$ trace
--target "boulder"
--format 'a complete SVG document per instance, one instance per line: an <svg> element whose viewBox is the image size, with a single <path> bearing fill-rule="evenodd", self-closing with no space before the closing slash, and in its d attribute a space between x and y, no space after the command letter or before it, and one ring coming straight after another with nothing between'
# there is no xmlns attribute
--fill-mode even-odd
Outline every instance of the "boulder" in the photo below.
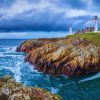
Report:
<svg viewBox="0 0 100 100"><path fill-rule="evenodd" d="M27 53L26 60L27 61L34 65L37 70L48 74L55 75L65 75L69 77L73 77L87 74L91 73L98 72L100 71L100 46L97 45L92 41L82 38L77 37L79 38L75 39L71 38L67 38L49 39L44 39L30 40L23 43L22 45L17 48L17 51L25 52Z"/></svg>
<svg viewBox="0 0 100 100"><path fill-rule="evenodd" d="M17 82L10 76L6 76L2 78L0 78L0 100L61 100L61 97L55 94L53 94L49 92L46 90L39 88L29 87L25 86L22 84Z"/></svg>

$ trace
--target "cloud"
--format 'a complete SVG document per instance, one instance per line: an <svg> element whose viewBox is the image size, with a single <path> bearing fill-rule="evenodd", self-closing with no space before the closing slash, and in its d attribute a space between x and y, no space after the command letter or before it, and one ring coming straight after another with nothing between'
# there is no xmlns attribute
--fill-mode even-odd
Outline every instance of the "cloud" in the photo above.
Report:
<svg viewBox="0 0 100 100"><path fill-rule="evenodd" d="M11 6L15 1L16 0L0 0L0 7L4 7L7 8Z"/></svg>
<svg viewBox="0 0 100 100"><path fill-rule="evenodd" d="M60 37L64 37L69 33L65 32L59 32L61 31L57 32L41 32L37 31L39 32L1 32L0 35L0 39L13 39L11 38L15 39L19 38L17 39L24 39L37 38L55 38L53 37L57 38Z"/></svg>
<svg viewBox="0 0 100 100"><path fill-rule="evenodd" d="M86 23L90 20L92 19L94 15L100 15L99 12L98 8L99 6L99 0L76 0L78 1L74 0L1 0L0 3L0 30L4 30L8 31L13 30L20 30L18 31L25 30L43 31L64 31L68 30L68 28L67 26L71 23L73 23L74 28L77 29L78 29L80 25L82 27L86 25L91 25Z"/></svg>

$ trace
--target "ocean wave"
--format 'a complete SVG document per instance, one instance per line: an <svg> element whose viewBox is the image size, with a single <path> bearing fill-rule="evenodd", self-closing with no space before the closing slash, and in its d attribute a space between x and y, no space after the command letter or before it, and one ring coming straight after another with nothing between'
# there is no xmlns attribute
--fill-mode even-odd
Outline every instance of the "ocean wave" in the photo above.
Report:
<svg viewBox="0 0 100 100"><path fill-rule="evenodd" d="M12 51L16 50L16 46L0 46L0 48L7 50L14 50Z"/></svg>
<svg viewBox="0 0 100 100"><path fill-rule="evenodd" d="M21 69L21 62L17 62L15 68L14 78L15 78L17 82L21 82L21 74L22 76Z"/></svg>
<svg viewBox="0 0 100 100"><path fill-rule="evenodd" d="M6 57L22 57L24 56L20 54L18 55L14 54L10 54L0 53L0 56L1 58Z"/></svg>
<svg viewBox="0 0 100 100"><path fill-rule="evenodd" d="M3 57L4 55L5 54L0 54L0 57Z"/></svg>
<svg viewBox="0 0 100 100"><path fill-rule="evenodd" d="M0 53L8 53L15 52L16 51L16 47L0 47L1 50Z"/></svg>
<svg viewBox="0 0 100 100"><path fill-rule="evenodd" d="M92 76L79 81L79 83L80 83L93 80L99 78L100 78L100 73L98 73Z"/></svg>
<svg viewBox="0 0 100 100"><path fill-rule="evenodd" d="M21 65L22 63L21 62L17 62L14 66L15 67L5 66L1 66L0 68L1 70L4 69L11 72L12 73L14 77L17 82L21 82L21 74L22 76L21 69Z"/></svg>

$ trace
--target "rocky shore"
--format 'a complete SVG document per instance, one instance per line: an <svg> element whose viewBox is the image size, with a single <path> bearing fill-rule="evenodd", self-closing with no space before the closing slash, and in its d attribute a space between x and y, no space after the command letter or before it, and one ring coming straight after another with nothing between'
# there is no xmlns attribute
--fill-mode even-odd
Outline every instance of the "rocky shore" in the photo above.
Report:
<svg viewBox="0 0 100 100"><path fill-rule="evenodd" d="M40 88L28 87L25 86L20 83L16 82L11 76L5 76L4 78L0 78L0 100L61 100L61 97L57 95L51 93L46 90Z"/></svg>
<svg viewBox="0 0 100 100"><path fill-rule="evenodd" d="M35 65L35 69L36 69L41 72L48 73L46 74L59 75L65 75L69 77L72 77L79 76L91 73L98 72L100 71L100 33L84 33L86 34L67 36L69 37L64 38L46 39L35 39L26 41L20 45L17 49L18 52L26 52L27 54L25 60L29 62L33 65Z"/></svg>

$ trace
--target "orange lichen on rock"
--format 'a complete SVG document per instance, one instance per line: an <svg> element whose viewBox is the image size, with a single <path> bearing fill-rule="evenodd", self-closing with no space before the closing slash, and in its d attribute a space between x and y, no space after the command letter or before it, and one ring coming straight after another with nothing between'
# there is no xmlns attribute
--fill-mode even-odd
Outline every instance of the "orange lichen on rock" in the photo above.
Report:
<svg viewBox="0 0 100 100"><path fill-rule="evenodd" d="M35 65L35 68L39 71L49 74L56 75L61 75L63 74L68 76L69 77L77 76L100 71L100 46L96 45L93 41L86 40L88 39L80 38L78 37L77 39L71 38L67 38L49 39L44 39L30 40L32 41L31 43L27 41L22 44L22 45L17 48L17 51L27 52L28 53L26 59L27 62L28 60L31 64Z"/></svg>

